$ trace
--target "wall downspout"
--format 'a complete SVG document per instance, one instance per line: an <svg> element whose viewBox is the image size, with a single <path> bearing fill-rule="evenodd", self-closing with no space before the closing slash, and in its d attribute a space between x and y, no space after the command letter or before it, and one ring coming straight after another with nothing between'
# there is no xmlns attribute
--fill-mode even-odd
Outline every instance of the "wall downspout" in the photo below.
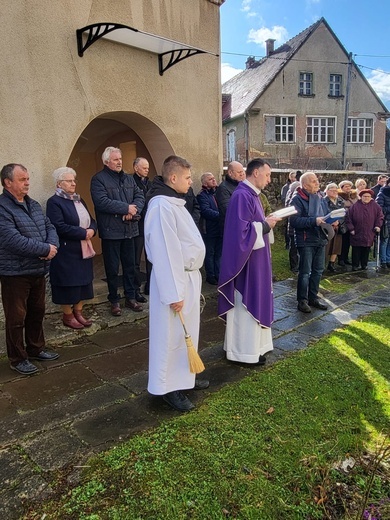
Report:
<svg viewBox="0 0 390 520"><path fill-rule="evenodd" d="M347 144L348 122L349 111L350 91L351 84L352 62L352 53L349 53L348 72L347 79L346 92L345 105L344 128L343 134L342 155L342 167L345 171L346 167L346 150Z"/></svg>
<svg viewBox="0 0 390 520"><path fill-rule="evenodd" d="M244 129L245 149L245 165L247 165L249 161L249 146L250 142L249 133L249 114L247 110L244 113Z"/></svg>

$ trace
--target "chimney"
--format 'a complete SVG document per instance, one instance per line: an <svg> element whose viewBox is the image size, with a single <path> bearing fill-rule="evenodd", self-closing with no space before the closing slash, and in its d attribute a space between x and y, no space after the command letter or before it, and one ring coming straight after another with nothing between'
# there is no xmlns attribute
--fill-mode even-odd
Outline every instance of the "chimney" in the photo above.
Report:
<svg viewBox="0 0 390 520"><path fill-rule="evenodd" d="M257 62L254 56L249 56L246 61L246 69L256 68Z"/></svg>
<svg viewBox="0 0 390 520"><path fill-rule="evenodd" d="M265 41L266 45L266 56L269 57L274 51L274 42L277 40L273 39L268 39Z"/></svg>

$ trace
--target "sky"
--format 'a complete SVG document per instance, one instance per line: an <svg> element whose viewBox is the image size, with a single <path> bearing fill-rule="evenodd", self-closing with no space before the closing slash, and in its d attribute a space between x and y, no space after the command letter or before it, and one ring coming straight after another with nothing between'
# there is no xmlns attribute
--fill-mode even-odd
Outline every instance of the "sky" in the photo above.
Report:
<svg viewBox="0 0 390 520"><path fill-rule="evenodd" d="M274 38L276 48L314 23L320 18L324 17L348 53L352 52L354 61L359 67L385 105L390 109L390 46L388 34L390 15L390 0L226 0L220 9L221 19L221 43L222 83L244 69L247 56L255 56L257 60L265 55L265 39Z"/></svg>

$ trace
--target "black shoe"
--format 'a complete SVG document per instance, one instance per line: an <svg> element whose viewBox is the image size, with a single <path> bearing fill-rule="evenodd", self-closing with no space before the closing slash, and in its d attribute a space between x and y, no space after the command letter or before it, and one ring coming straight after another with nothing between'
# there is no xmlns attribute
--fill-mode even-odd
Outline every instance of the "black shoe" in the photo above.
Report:
<svg viewBox="0 0 390 520"><path fill-rule="evenodd" d="M336 272L337 270L335 266L335 262L329 262L327 268L328 271L331 272Z"/></svg>
<svg viewBox="0 0 390 520"><path fill-rule="evenodd" d="M147 284L145 284L144 290L144 294L147 295L149 295L149 285Z"/></svg>
<svg viewBox="0 0 390 520"><path fill-rule="evenodd" d="M345 265L352 265L352 261L351 263L348 259L346 260L345 261Z"/></svg>
<svg viewBox="0 0 390 520"><path fill-rule="evenodd" d="M203 390L208 388L210 383L209 382L208 380L200 379L195 378L195 384L194 389L197 390Z"/></svg>
<svg viewBox="0 0 390 520"><path fill-rule="evenodd" d="M297 307L299 311L306 313L311 313L311 309L306 300L303 300L298 302L298 306Z"/></svg>
<svg viewBox="0 0 390 520"><path fill-rule="evenodd" d="M363 271L368 269L368 267L366 266L362 266L361 269Z"/></svg>
<svg viewBox="0 0 390 520"><path fill-rule="evenodd" d="M42 351L36 356L29 356L29 359L41 361L51 361L59 358L59 354L55 352L46 351Z"/></svg>
<svg viewBox="0 0 390 520"><path fill-rule="evenodd" d="M323 310L327 310L328 308L328 306L327 305L322 303L317 299L313 300L308 302L311 307L314 307Z"/></svg>
<svg viewBox="0 0 390 520"><path fill-rule="evenodd" d="M353 266L352 267L352 271L358 271L359 269L359 267Z"/></svg>
<svg viewBox="0 0 390 520"><path fill-rule="evenodd" d="M214 277L210 277L212 278L206 278L206 282L210 284L211 285L218 285L218 280Z"/></svg>
<svg viewBox="0 0 390 520"><path fill-rule="evenodd" d="M37 372L38 368L28 360L23 360L25 361L22 361L16 365L10 365L11 369L16 371L23 375L31 375Z"/></svg>
<svg viewBox="0 0 390 520"><path fill-rule="evenodd" d="M180 391L174 391L166 394L162 396L164 401L172 408L178 411L183 412L190 411L195 407L191 401Z"/></svg>
<svg viewBox="0 0 390 520"><path fill-rule="evenodd" d="M383 262L382 262L380 266L382 269L387 269L387 264Z"/></svg>
<svg viewBox="0 0 390 520"><path fill-rule="evenodd" d="M346 263L345 264L344 260L339 260L338 263L339 266L344 267L345 267Z"/></svg>
<svg viewBox="0 0 390 520"><path fill-rule="evenodd" d="M226 360L230 363L231 363L245 367L263 366L266 362L266 357L262 355L260 355L258 361L253 363L249 363L240 361L230 360Z"/></svg>
<svg viewBox="0 0 390 520"><path fill-rule="evenodd" d="M136 301L140 303L147 303L147 299L138 291L137 293L136 291L135 297Z"/></svg>

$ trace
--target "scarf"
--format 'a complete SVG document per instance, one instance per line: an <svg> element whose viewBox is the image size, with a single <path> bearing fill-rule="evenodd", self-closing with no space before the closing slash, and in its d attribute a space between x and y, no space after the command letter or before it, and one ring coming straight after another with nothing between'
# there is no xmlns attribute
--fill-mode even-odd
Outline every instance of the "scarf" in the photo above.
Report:
<svg viewBox="0 0 390 520"><path fill-rule="evenodd" d="M70 194L66 192L61 188L56 187L55 194L56 195L62 198L79 202L80 200L80 195L76 193L72 194Z"/></svg>

